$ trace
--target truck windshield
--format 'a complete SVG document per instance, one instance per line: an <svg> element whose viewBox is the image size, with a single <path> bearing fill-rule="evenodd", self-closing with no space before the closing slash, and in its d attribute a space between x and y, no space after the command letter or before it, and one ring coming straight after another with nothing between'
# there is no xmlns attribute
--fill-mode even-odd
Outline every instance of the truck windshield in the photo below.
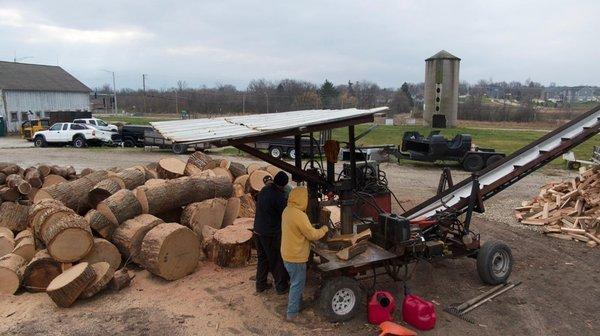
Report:
<svg viewBox="0 0 600 336"><path fill-rule="evenodd" d="M97 120L97 124L100 126L107 126L109 125L105 122L101 120Z"/></svg>

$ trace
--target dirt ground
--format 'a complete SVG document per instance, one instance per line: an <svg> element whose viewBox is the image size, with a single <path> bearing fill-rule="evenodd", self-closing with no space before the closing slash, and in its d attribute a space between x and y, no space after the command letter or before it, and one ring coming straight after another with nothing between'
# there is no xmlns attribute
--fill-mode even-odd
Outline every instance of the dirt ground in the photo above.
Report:
<svg viewBox="0 0 600 336"><path fill-rule="evenodd" d="M0 335L103 335L107 334L146 335L377 335L377 327L367 324L365 308L353 321L339 324L328 323L319 316L312 298L318 286L318 279L311 276L305 296L310 306L302 313L312 322L307 325L295 325L281 321L287 299L272 292L256 295L252 278L255 271L254 265L236 269L224 269L202 260L195 273L177 281L166 282L138 268L132 286L119 292L105 292L90 299L78 301L71 309L58 309L45 294L19 293L14 296L0 296ZM445 306L471 298L488 288L479 281L473 259L446 260L432 264L420 262L408 283L412 292L432 301L437 305L437 327L425 335L516 335L598 335L600 331L600 250L588 248L584 244L547 238L532 229L516 224L511 209L536 193L540 185L550 180L567 176L565 172L545 171L531 175L486 203L486 213L476 219L475 226L485 240L503 240L512 247L515 263L511 280L524 282L519 287L470 313L477 323L471 324L441 311ZM85 167L104 168L115 166L124 167L155 161L161 157L173 155L165 152L117 149L27 148L7 148L0 141L0 161L10 161L24 166L39 163L72 164L79 170ZM433 194L439 177L439 166L407 167L385 162L381 167L386 171L391 187L406 207ZM380 277L376 288L391 291L400 303L403 296L402 285ZM455 182L467 174L456 172ZM363 285L370 289L371 281L364 281ZM396 321L402 320L397 311Z"/></svg>

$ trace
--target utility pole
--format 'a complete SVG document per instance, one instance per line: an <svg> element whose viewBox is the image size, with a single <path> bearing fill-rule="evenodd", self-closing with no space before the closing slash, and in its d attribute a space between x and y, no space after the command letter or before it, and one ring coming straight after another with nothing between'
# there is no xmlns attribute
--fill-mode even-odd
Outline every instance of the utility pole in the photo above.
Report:
<svg viewBox="0 0 600 336"><path fill-rule="evenodd" d="M266 94L266 113L269 113L269 97L268 92L264 93Z"/></svg>
<svg viewBox="0 0 600 336"><path fill-rule="evenodd" d="M175 92L175 96L176 112L178 116L180 114L179 111L178 94L178 89L176 89Z"/></svg>
<svg viewBox="0 0 600 336"><path fill-rule="evenodd" d="M242 100L243 107L242 105L243 109L243 114L245 114L245 104L246 96L244 91L243 96L243 102Z"/></svg>
<svg viewBox="0 0 600 336"><path fill-rule="evenodd" d="M147 112L146 95L146 86L145 81L147 74L142 74L143 88L143 96L144 114L148 113Z"/></svg>
<svg viewBox="0 0 600 336"><path fill-rule="evenodd" d="M114 114L116 115L118 111L117 99L116 82L115 77L115 73L113 70L112 74L113 84L114 104Z"/></svg>

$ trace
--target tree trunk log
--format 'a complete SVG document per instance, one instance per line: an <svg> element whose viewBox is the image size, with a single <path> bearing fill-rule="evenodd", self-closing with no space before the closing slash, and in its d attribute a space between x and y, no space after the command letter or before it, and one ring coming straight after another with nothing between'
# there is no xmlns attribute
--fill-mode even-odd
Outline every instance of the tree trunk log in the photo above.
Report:
<svg viewBox="0 0 600 336"><path fill-rule="evenodd" d="M61 263L52 258L45 249L37 252L31 261L25 266L23 273L23 279L22 283L24 288L28 291L33 292L45 292L48 285L53 279L62 273Z"/></svg>
<svg viewBox="0 0 600 336"><path fill-rule="evenodd" d="M245 166L243 164L236 162L230 162L229 168L228 168L232 175L233 175L234 179L236 179L241 176L246 174L247 171Z"/></svg>
<svg viewBox="0 0 600 336"><path fill-rule="evenodd" d="M42 186L42 188L48 188L54 185L59 184L65 182L67 182L67 180L62 177L63 176L51 174L47 176L44 179Z"/></svg>
<svg viewBox="0 0 600 336"><path fill-rule="evenodd" d="M183 176L184 174L186 163L176 158L165 158L158 161L157 172L159 177L165 179L174 179Z"/></svg>
<svg viewBox="0 0 600 336"><path fill-rule="evenodd" d="M184 206L188 204L218 197L227 198L231 197L232 191L232 184L224 179L220 178L186 177L170 180L162 184L153 186L145 186L137 188L137 197L140 201L145 213L149 213L155 215L167 212L175 208Z"/></svg>
<svg viewBox="0 0 600 336"><path fill-rule="evenodd" d="M100 262L106 262L110 265L112 272L116 271L119 267L121 263L122 258L120 253L116 246L110 242L104 239L100 238L93 238L93 246L90 252L81 260L89 263L93 265L94 264Z"/></svg>
<svg viewBox="0 0 600 336"><path fill-rule="evenodd" d="M7 186L4 186L0 187L0 200L6 202L15 202L19 199L20 195L21 194L17 191Z"/></svg>
<svg viewBox="0 0 600 336"><path fill-rule="evenodd" d="M237 197L232 197L227 200L227 204L225 210L221 227L223 228L233 224L234 220L238 217L241 205L241 200Z"/></svg>
<svg viewBox="0 0 600 336"><path fill-rule="evenodd" d="M59 262L75 262L87 255L93 246L93 237L89 225L82 216L74 214L70 214L65 216L59 216L55 215L48 218L46 223L40 228L40 237L47 247L48 253Z"/></svg>
<svg viewBox="0 0 600 336"><path fill-rule="evenodd" d="M41 188L43 182L42 179L41 175L36 167L30 167L25 170L24 176L26 181L34 188Z"/></svg>
<svg viewBox="0 0 600 336"><path fill-rule="evenodd" d="M109 178L98 182L88 194L89 206L95 208L98 204L117 192L122 189L122 183L115 179Z"/></svg>
<svg viewBox="0 0 600 336"><path fill-rule="evenodd" d="M10 202L3 202L0 206L0 226L5 227L15 232L19 232L25 230L27 227L27 218L29 206L22 205L18 203Z"/></svg>
<svg viewBox="0 0 600 336"><path fill-rule="evenodd" d="M221 167L216 167L210 170L218 177L222 177L226 179L230 182L234 181L233 180L233 177L230 171L225 168Z"/></svg>
<svg viewBox="0 0 600 336"><path fill-rule="evenodd" d="M107 178L108 176L108 172L101 170L102 171L97 171L76 180L58 184L45 188L40 189L35 196L34 201L35 203L43 199L55 199L61 201L66 206L81 214L83 214L89 210L88 202L88 194L97 183Z"/></svg>
<svg viewBox="0 0 600 336"><path fill-rule="evenodd" d="M33 230L34 235L41 240L41 235L47 224L52 217L52 222L56 222L61 220L65 217L75 214L73 210L62 205L46 204L48 205L40 209L38 208L33 215L28 217L31 219L30 226Z"/></svg>
<svg viewBox="0 0 600 336"><path fill-rule="evenodd" d="M184 210L181 217L181 224L190 227L199 237L202 233L202 226L209 226L217 229L221 228L227 205L227 200L220 198L213 198L215 199L210 199L188 205Z"/></svg>
<svg viewBox="0 0 600 336"><path fill-rule="evenodd" d="M123 189L99 203L96 209L112 223L116 225L143 213L142 205L141 205L134 192L126 189Z"/></svg>
<svg viewBox="0 0 600 336"><path fill-rule="evenodd" d="M91 265L95 274L95 278L83 291L80 296L82 298L89 298L93 296L101 291L106 287L113 277L115 271L108 262L98 262Z"/></svg>
<svg viewBox="0 0 600 336"><path fill-rule="evenodd" d="M28 263L34 257L35 253L35 242L34 238L31 234L30 236L22 237L16 244L14 250L11 252L20 256Z"/></svg>
<svg viewBox="0 0 600 336"><path fill-rule="evenodd" d="M212 261L218 265L224 267L237 267L244 266L251 256L252 238L252 232L243 226L239 225L231 225L219 230L214 234L213 239L209 248Z"/></svg>
<svg viewBox="0 0 600 336"><path fill-rule="evenodd" d="M91 208L84 217L89 224L91 229L104 239L111 240L112 235L114 231L118 226L109 221L106 217L96 210Z"/></svg>
<svg viewBox="0 0 600 336"><path fill-rule="evenodd" d="M112 237L112 241L120 252L126 259L130 259L139 264L140 259L139 257L143 239L147 233L157 225L164 223L162 220L152 215L147 214L143 214L126 221L116 229Z"/></svg>
<svg viewBox="0 0 600 336"><path fill-rule="evenodd" d="M240 197L240 206L239 217L255 217L256 207L255 201L254 201L253 197L249 194L244 194L244 195Z"/></svg>
<svg viewBox="0 0 600 336"><path fill-rule="evenodd" d="M167 280L174 280L179 279L191 273L193 273L198 263L200 252L200 246L198 238L190 229L176 223L164 223L158 225L148 232L144 238L141 249L140 260L145 268L154 274L159 276Z"/></svg>
<svg viewBox="0 0 600 336"><path fill-rule="evenodd" d="M198 151L190 155L188 159L184 170L185 174L189 176L193 176L206 169L206 166L214 160L211 157L199 151Z"/></svg>
<svg viewBox="0 0 600 336"><path fill-rule="evenodd" d="M264 179L267 177L273 178L273 176L266 171L264 170L255 170L250 174L246 184L246 191L256 193L260 191L265 185Z"/></svg>
<svg viewBox="0 0 600 336"><path fill-rule="evenodd" d="M277 173L281 171L281 169L273 165L268 165L265 169L270 175L274 177Z"/></svg>
<svg viewBox="0 0 600 336"><path fill-rule="evenodd" d="M2 168L1 172L8 176L12 174L18 174L21 169L18 165L12 164L8 164L8 165L3 168Z"/></svg>
<svg viewBox="0 0 600 336"><path fill-rule="evenodd" d="M22 278L22 268L26 262L21 256L14 254L10 253L0 258L0 294L13 294L19 289Z"/></svg>
<svg viewBox="0 0 600 336"><path fill-rule="evenodd" d="M82 262L70 268L59 275L51 281L46 290L46 292L55 303L60 307L70 307L81 294L95 279L96 275L93 268L86 262Z"/></svg>
<svg viewBox="0 0 600 336"><path fill-rule="evenodd" d="M38 165L37 169L42 177L44 178L51 174L51 167L47 165Z"/></svg>
<svg viewBox="0 0 600 336"><path fill-rule="evenodd" d="M6 184L8 187L17 191L21 194L23 195L27 195L31 190L31 185L26 181L18 174L12 174L7 176L6 180Z"/></svg>

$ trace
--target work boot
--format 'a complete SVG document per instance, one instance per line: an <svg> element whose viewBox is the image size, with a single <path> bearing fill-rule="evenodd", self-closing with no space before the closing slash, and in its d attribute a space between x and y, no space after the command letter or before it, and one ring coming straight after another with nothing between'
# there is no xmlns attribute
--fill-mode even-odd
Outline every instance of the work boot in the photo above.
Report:
<svg viewBox="0 0 600 336"><path fill-rule="evenodd" d="M275 292L277 292L277 295L286 295L289 291L289 287L285 287L283 290L279 290L279 289Z"/></svg>
<svg viewBox="0 0 600 336"><path fill-rule="evenodd" d="M285 317L285 321L291 323L299 325L305 325L309 324L309 320L305 317L299 314L298 314L294 316L287 316Z"/></svg>
<svg viewBox="0 0 600 336"><path fill-rule="evenodd" d="M257 284L256 291L257 293L261 293L267 290L272 288L274 286L270 283L265 284L267 285L258 286Z"/></svg>

